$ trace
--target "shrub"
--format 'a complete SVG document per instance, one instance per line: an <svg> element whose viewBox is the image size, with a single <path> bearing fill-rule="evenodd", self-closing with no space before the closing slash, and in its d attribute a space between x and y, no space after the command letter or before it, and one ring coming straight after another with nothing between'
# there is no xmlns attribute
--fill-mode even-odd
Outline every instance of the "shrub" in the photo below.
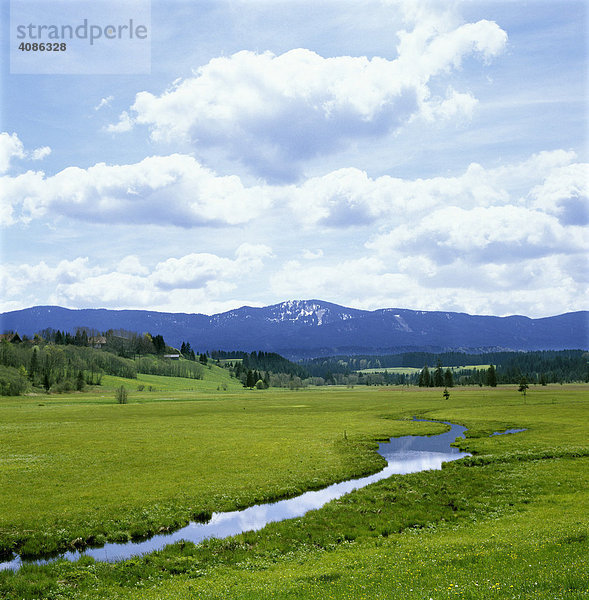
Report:
<svg viewBox="0 0 589 600"><path fill-rule="evenodd" d="M115 397L118 403L121 404L125 404L127 403L128 395L127 391L125 387L121 385L120 387L116 389L115 393Z"/></svg>
<svg viewBox="0 0 589 600"><path fill-rule="evenodd" d="M75 382L70 379L66 379L52 385L50 389L51 393L59 393L70 392L75 389Z"/></svg>
<svg viewBox="0 0 589 600"><path fill-rule="evenodd" d="M19 369L12 367L0 365L0 395L9 396L17 396L22 394L28 390L30 385L26 371L22 367Z"/></svg>

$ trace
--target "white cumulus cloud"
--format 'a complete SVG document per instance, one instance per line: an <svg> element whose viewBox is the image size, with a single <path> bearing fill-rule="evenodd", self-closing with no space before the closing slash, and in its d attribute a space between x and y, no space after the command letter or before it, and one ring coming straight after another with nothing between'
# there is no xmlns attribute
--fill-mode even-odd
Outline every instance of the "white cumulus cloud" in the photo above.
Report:
<svg viewBox="0 0 589 600"><path fill-rule="evenodd" d="M248 222L266 211L273 202L266 190L260 186L245 187L238 176L219 176L202 166L191 156L175 154L168 156L155 156L146 158L138 163L123 165L110 165L99 163L86 169L69 167L52 176L47 176L42 172L29 171L16 177L3 177L0 193L0 203L13 220L29 221L34 218L61 215L82 220L107 223L114 222L142 224L148 223L186 227L227 224L232 225Z"/></svg>
<svg viewBox="0 0 589 600"><path fill-rule="evenodd" d="M547 175L543 183L536 186L531 190L530 195L533 199L533 206L549 213L557 215L560 221L566 225L576 224L585 225L589 223L589 164L571 164L551 170Z"/></svg>
<svg viewBox="0 0 589 600"><path fill-rule="evenodd" d="M129 131L133 128L133 122L130 116L127 111L123 111L119 117L119 121L114 124L110 124L105 127L105 130L110 133L123 133Z"/></svg>
<svg viewBox="0 0 589 600"><path fill-rule="evenodd" d="M351 260L323 260L321 265L289 261L271 278L271 288L276 297L317 297L350 306L372 310L386 307L411 308L418 310L465 311L472 314L478 314L547 316L575 310L586 310L587 282L577 276L577 269L587 272L587 264L583 257L551 256L521 260L511 264L474 264L466 260L458 259L449 265L439 265L427 258L407 255L403 261L388 257L367 256Z"/></svg>
<svg viewBox="0 0 589 600"><path fill-rule="evenodd" d="M234 290L238 284L254 271L264 268L264 261L273 256L271 247L263 244L242 243L235 251L234 257L230 258L207 253L193 253L177 258L167 258L150 267L142 262L137 255L128 255L112 268L95 265L86 257L61 261L53 267L44 261L34 264L4 264L0 266L0 285L7 291L0 309L22 308L13 306L15 299L28 298L30 305L48 303L69 306L105 307L112 308L149 308L163 310L185 310L186 302L195 302L194 311L211 311L214 306L235 308L235 301L229 302L222 296ZM48 300L42 300L39 294L47 294Z"/></svg>
<svg viewBox="0 0 589 600"><path fill-rule="evenodd" d="M105 107L110 106L111 103L114 98L114 95L110 95L106 97L101 99L99 103L94 107L94 110L97 111Z"/></svg>
<svg viewBox="0 0 589 600"><path fill-rule="evenodd" d="M132 275L145 275L149 273L149 271L141 262L137 255L128 255L122 259L119 263L117 267L117 272Z"/></svg>
<svg viewBox="0 0 589 600"><path fill-rule="evenodd" d="M36 149L32 151L30 156L34 160L41 160L50 155L52 150L49 146L45 146L37 148Z"/></svg>
<svg viewBox="0 0 589 600"><path fill-rule="evenodd" d="M23 159L42 160L51 153L51 148L48 146L39 147L31 151L26 151L22 142L16 133L10 134L6 132L0 132L0 175L7 173L10 169L12 159Z"/></svg>
<svg viewBox="0 0 589 600"><path fill-rule="evenodd" d="M17 134L15 133L10 134L6 132L2 132L0 135L0 174L6 173L10 168L10 163L13 158L25 158L26 156L23 145Z"/></svg>
<svg viewBox="0 0 589 600"><path fill-rule="evenodd" d="M371 179L365 171L354 168L339 169L321 176L311 178L297 186L290 186L286 195L292 211L305 226L349 227L357 225L376 224L381 227L405 225L413 230L432 212L451 207L458 207L465 210L486 207L526 207L534 211L558 216L564 225L582 225L586 223L586 213L582 208L587 205L588 165L575 162L575 153L559 151L538 153L519 163L490 168L472 162L461 175L423 179L402 179L385 175ZM441 212L436 215L441 219L446 213ZM453 216L447 213L448 220Z"/></svg>
<svg viewBox="0 0 589 600"><path fill-rule="evenodd" d="M410 228L403 226L397 227L388 233L377 235L367 246L376 250L382 255L393 251L422 254L431 257L438 263L445 264L461 257L477 263L484 262L494 262L507 263L533 257L555 254L568 254L585 251L588 247L580 227L563 227L555 217L542 212L515 206L481 207L466 210L457 206L440 209L425 217L419 224Z"/></svg>
<svg viewBox="0 0 589 600"><path fill-rule="evenodd" d="M413 31L399 32L398 57L392 60L380 57L349 56L323 57L311 50L299 48L280 54L241 51L229 57L218 57L196 70L193 77L178 81L160 95L145 91L139 92L130 110L122 113L119 122L108 127L110 131L125 131L135 124L148 126L153 140L171 142L179 140L191 142L200 153L213 146L224 148L230 159L246 164L256 174L275 179L295 179L299 162L322 153L338 150L354 138L386 135L422 113L426 119L450 118L458 114L471 115L477 101L470 92L462 92L449 88L444 99L433 94L429 86L432 78L458 69L466 56L479 55L486 61L502 52L508 39L506 33L494 22L482 20L455 27L448 32L432 27L425 32L417 25Z"/></svg>
<svg viewBox="0 0 589 600"><path fill-rule="evenodd" d="M272 255L271 249L264 245L254 245L246 243L236 249L236 259L226 258L207 253L195 253L184 256L180 259L172 258L158 264L151 276L151 280L159 289L197 288L201 288L223 279L225 286L233 286L232 281L240 278L253 270L262 266L263 259Z"/></svg>
<svg viewBox="0 0 589 600"><path fill-rule="evenodd" d="M101 269L89 265L89 259L85 257L79 257L73 260L62 260L54 266L50 266L44 261L34 264L24 264L14 265L5 263L0 266L0 283L6 297L16 297L28 289L33 290L47 285L51 286L68 285L99 273Z"/></svg>

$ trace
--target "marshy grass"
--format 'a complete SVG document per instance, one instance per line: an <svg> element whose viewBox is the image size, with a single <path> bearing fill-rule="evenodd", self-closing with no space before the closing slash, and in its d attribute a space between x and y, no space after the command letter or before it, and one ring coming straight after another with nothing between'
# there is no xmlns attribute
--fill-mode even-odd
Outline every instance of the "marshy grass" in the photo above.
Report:
<svg viewBox="0 0 589 600"><path fill-rule="evenodd" d="M411 422L411 415L455 421L469 427L468 437L458 444L475 455L439 470L389 478L333 502L298 519L268 525L264 530L200 544L181 543L151 555L115 564L95 563L90 559L0 574L0 591L8 598L478 598L587 598L589 446L587 432L588 386L552 386L530 389L525 406L514 386L510 388L454 389L447 403L436 390L390 388L214 393L188 401L179 389L171 399L133 404L122 407L76 396L42 407L31 400L1 399L2 435L10 440L0 466L10 497L0 512L3 547L26 549L33 554L45 548L106 540L121 541L166 527L175 528L191 518L298 493L380 468L381 460L373 451L378 440L389 436L440 432L444 425ZM490 432L525 426L528 431L508 436L487 437ZM24 509L15 500L31 494Z"/></svg>

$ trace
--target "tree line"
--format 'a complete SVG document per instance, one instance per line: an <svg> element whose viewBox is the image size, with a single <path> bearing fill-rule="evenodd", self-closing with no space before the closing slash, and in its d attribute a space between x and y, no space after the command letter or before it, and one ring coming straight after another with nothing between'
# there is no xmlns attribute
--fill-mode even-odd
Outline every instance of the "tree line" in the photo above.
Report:
<svg viewBox="0 0 589 600"><path fill-rule="evenodd" d="M107 351L122 357L129 358L153 354L160 355L176 350L168 346L161 334L139 333L123 329L110 329L106 331L99 331L92 328L78 327L74 333L48 328L44 329L35 335L35 340L62 346L90 347Z"/></svg>
<svg viewBox="0 0 589 600"><path fill-rule="evenodd" d="M222 360L227 364L234 367L241 363L241 368L276 373L283 373L304 378L309 377L309 373L303 365L292 362L277 353L260 351L247 352L243 351L224 351L219 350L211 352L211 358L218 360Z"/></svg>
<svg viewBox="0 0 589 600"><path fill-rule="evenodd" d="M303 379L310 377L305 368L298 364L292 362L277 353L260 351L249 352L241 351L224 351L218 350L211 352L211 358L221 364L230 371L231 375L240 380L244 387L251 388L265 389L269 387L282 387L299 388L303 386Z"/></svg>
<svg viewBox="0 0 589 600"><path fill-rule="evenodd" d="M39 336L33 340L25 339L19 342L10 342L4 339L0 342L0 395L19 395L33 388L39 388L49 392L60 392L84 389L88 385L100 385L103 375L111 375L125 378L136 379L138 373L185 377L202 380L204 368L199 362L170 360L161 354L149 354L128 358L112 351L112 347L99 349L84 345L49 342Z"/></svg>
<svg viewBox="0 0 589 600"><path fill-rule="evenodd" d="M226 368L229 368L233 376L240 380L245 387L255 387L262 389L269 387L302 387L302 380L308 376L307 371L300 365L294 363L276 353L259 351L249 352L218 352L212 353L212 357L223 358Z"/></svg>
<svg viewBox="0 0 589 600"><path fill-rule="evenodd" d="M437 366L431 375L427 365L425 365L419 374L418 383L417 383L419 387L444 387L446 388L454 386L454 376L452 370L448 367L444 370L441 362L438 359Z"/></svg>
<svg viewBox="0 0 589 600"><path fill-rule="evenodd" d="M359 383L358 379L365 379L359 371L363 369L383 369L371 376L381 375L380 379L387 385L421 385L426 385L425 380L424 366L428 366L428 376L435 377L436 371L430 372L429 366L440 364L444 366L442 377L446 377L449 367L455 384L468 385L487 385L489 367L476 367L467 365L492 365L497 384L508 383L519 383L522 377L526 377L527 381L541 384L575 382L589 382L589 352L582 350L563 350L559 351L495 352L477 354L453 352L436 354L420 352L386 355L337 356L306 360L302 363L312 377L320 377L328 381L342 381L342 376ZM409 367L421 369L416 373L390 373L385 370L394 367ZM435 384L439 385L439 375Z"/></svg>
<svg viewBox="0 0 589 600"><path fill-rule="evenodd" d="M66 391L83 388L87 385L99 385L104 374L135 379L139 373L201 379L209 359L224 367L247 388L285 387L295 389L311 385L414 385L424 387L451 387L455 385L491 385L526 382L541 384L589 381L589 353L581 350L470 353L452 352L440 353L414 352L391 355L366 355L325 357L295 363L274 352L217 351L197 353L188 341L183 341L179 351L167 345L161 334L140 334L121 329L102 332L82 327L71 333L47 328L36 334L33 340L4 335L0 345L0 394L5 395L21 394L32 386L50 391ZM392 367L413 367L415 372L388 372ZM471 366L477 364L488 365L483 367ZM379 372L362 372L371 369Z"/></svg>

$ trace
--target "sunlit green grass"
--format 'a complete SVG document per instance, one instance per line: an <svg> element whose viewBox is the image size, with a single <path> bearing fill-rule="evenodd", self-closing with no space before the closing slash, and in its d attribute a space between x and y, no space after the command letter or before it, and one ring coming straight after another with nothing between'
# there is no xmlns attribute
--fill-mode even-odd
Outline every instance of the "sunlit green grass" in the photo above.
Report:
<svg viewBox="0 0 589 600"><path fill-rule="evenodd" d="M130 394L130 404L119 405L96 394L0 399L1 462L0 527L5 545L21 540L32 549L81 536L121 537L179 524L193 513L242 506L378 469L380 462L374 453L375 440L395 434L438 432L443 426L406 420L412 415L458 422L469 427L468 438L460 444L476 455L438 471L392 477L340 499L299 519L270 525L260 532L244 534L233 539L172 548L150 557L112 565L86 562L25 569L18 575L0 574L0 592L11 598L435 598L589 598L588 572L589 386L532 386L525 400L514 386L491 388L454 388L447 402L438 389L400 388L322 388L294 392L234 390L199 393L181 389L182 382L169 382L180 387L152 394L160 401L146 402L141 395ZM487 437L492 431L525 426L527 431L509 436Z"/></svg>
<svg viewBox="0 0 589 600"><path fill-rule="evenodd" d="M153 394L164 391L209 392L218 391L239 390L243 388L240 382L231 376L229 370L210 364L204 367L203 379L199 380L187 378L159 376L139 373L136 380L131 380L110 376L102 376L102 388L111 388L122 385L135 395L136 399L162 400L161 395ZM140 393L135 394L141 386L144 392L151 392L150 394Z"/></svg>
<svg viewBox="0 0 589 600"><path fill-rule="evenodd" d="M412 367L387 367L383 368L381 367L379 368L370 368L360 369L355 372L359 373L368 374L384 373L385 371L391 374L409 374L418 373L423 369Z"/></svg>
<svg viewBox="0 0 589 600"><path fill-rule="evenodd" d="M216 599L224 598L255 599L355 599L464 598L483 600L490 598L555 599L568 600L585 598L589 595L587 517L589 510L586 494L588 459L574 460L538 462L524 467L500 475L515 480L496 487L507 497L495 499L493 510L474 512L452 521L434 521L423 529L408 528L396 535L375 536L340 544L331 550L314 550L302 545L299 551L273 562L266 556L239 561L230 568L219 566L198 577L196 572L167 580L150 590L137 586L124 590L109 588L114 598L177 599L183 598ZM412 476L412 490L414 494L422 490L420 483L425 476ZM525 504L509 505L525 487ZM266 535L278 533L282 528L276 525ZM249 537L250 543L256 545L255 537ZM452 484L452 472L447 478Z"/></svg>
<svg viewBox="0 0 589 600"><path fill-rule="evenodd" d="M324 393L311 392L254 391L241 389L236 392L173 391L130 393L129 404L119 405L107 389L92 393L4 399L0 403L2 446L0 461L0 543L3 548L21 549L29 554L63 548L79 537L96 541L151 533L162 527L176 527L202 511L229 510L265 500L295 495L301 491L378 469L383 459L366 449L371 440L399 433L440 428L381 419L381 412L391 408L384 396L372 392L364 398L338 389Z"/></svg>
<svg viewBox="0 0 589 600"><path fill-rule="evenodd" d="M419 368L415 367L380 367L360 369L355 372L359 373L368 374L384 373L386 372L390 374L410 374L419 373L422 369L422 367ZM443 366L443 370L449 368L453 371L464 369L471 369L486 370L491 366L487 364L488 365L471 365L447 367ZM430 366L429 368L430 374L435 370L435 366Z"/></svg>

